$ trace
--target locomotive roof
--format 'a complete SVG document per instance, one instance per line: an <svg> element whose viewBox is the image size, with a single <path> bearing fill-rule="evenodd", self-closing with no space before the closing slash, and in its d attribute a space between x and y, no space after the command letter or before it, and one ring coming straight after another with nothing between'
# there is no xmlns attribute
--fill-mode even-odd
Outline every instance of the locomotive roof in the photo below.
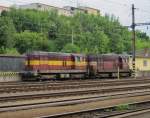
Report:
<svg viewBox="0 0 150 118"><path fill-rule="evenodd" d="M51 54L55 55L68 56L72 55L77 56L85 56L85 54L72 53L68 53L56 52L49 52L39 51L35 51L27 54L34 55L47 55Z"/></svg>
<svg viewBox="0 0 150 118"><path fill-rule="evenodd" d="M46 55L51 54L58 55L56 54L63 55L70 55L70 53L66 53L56 52L50 52L38 51L33 51L35 52L31 52L27 54L40 55Z"/></svg>
<svg viewBox="0 0 150 118"><path fill-rule="evenodd" d="M92 58L98 58L96 57L101 58L103 58L101 57L106 58L119 58L117 57L125 58L129 58L130 56L131 55L123 54L117 54L111 53L109 54L101 54L93 55L95 54L90 55L92 54L88 55L88 56Z"/></svg>

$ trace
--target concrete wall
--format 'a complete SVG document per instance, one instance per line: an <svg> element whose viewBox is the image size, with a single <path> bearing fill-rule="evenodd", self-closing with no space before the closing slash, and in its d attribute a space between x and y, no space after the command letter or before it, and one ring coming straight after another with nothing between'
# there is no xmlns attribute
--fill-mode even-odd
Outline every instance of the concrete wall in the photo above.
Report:
<svg viewBox="0 0 150 118"><path fill-rule="evenodd" d="M20 77L19 73L15 72L0 72L0 82L12 82L21 81L21 75Z"/></svg>
<svg viewBox="0 0 150 118"><path fill-rule="evenodd" d="M136 77L150 77L150 71L137 71L136 73Z"/></svg>

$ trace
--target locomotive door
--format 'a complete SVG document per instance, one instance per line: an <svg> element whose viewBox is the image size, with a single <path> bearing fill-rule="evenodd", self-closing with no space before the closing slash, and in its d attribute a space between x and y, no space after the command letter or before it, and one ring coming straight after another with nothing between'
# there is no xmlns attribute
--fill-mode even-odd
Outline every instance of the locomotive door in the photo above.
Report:
<svg viewBox="0 0 150 118"><path fill-rule="evenodd" d="M40 67L39 65L39 70L45 71L49 68L47 68L48 63L48 59L47 55L39 55L39 63Z"/></svg>
<svg viewBox="0 0 150 118"><path fill-rule="evenodd" d="M34 69L35 70L38 72L40 72L41 67L40 56L41 55L37 55L33 58L36 60L36 65L37 65L39 66L35 66Z"/></svg>
<svg viewBox="0 0 150 118"><path fill-rule="evenodd" d="M71 55L71 59L72 63L71 68L72 70L75 69L75 60L76 60L74 55Z"/></svg>
<svg viewBox="0 0 150 118"><path fill-rule="evenodd" d="M103 61L101 56L96 59L97 65L97 70L96 68L97 72L101 72L103 69Z"/></svg>
<svg viewBox="0 0 150 118"><path fill-rule="evenodd" d="M27 55L25 63L25 70L29 70L28 71L32 70L31 66L30 65L30 60L29 55Z"/></svg>
<svg viewBox="0 0 150 118"><path fill-rule="evenodd" d="M81 57L77 55L74 55L74 62L73 66L74 64L74 69L77 69L75 70L80 69L81 63Z"/></svg>
<svg viewBox="0 0 150 118"><path fill-rule="evenodd" d="M118 62L119 69L123 69L123 62L122 57L119 57Z"/></svg>

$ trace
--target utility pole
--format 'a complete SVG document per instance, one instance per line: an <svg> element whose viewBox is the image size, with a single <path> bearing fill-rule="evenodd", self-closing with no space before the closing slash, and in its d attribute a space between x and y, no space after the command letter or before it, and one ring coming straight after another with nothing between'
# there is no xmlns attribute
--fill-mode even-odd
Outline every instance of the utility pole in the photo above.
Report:
<svg viewBox="0 0 150 118"><path fill-rule="evenodd" d="M135 46L135 37L136 39L135 34L135 8L133 3L132 5L132 57L133 55L132 60L133 71L133 75L136 79L135 65L135 49L136 51Z"/></svg>
<svg viewBox="0 0 150 118"><path fill-rule="evenodd" d="M74 39L73 28L72 31L72 45L74 45Z"/></svg>
<svg viewBox="0 0 150 118"><path fill-rule="evenodd" d="M133 74L134 78L136 78L136 72L135 67L136 67L135 63L135 59L136 53L135 55L136 50L135 52L136 49L135 44L136 37L135 34L135 27L138 26L150 25L150 23L149 22L145 23L135 23L135 11L136 7L135 9L134 4L132 4L132 26L131 24L132 32L132 57L133 55L132 60Z"/></svg>
<svg viewBox="0 0 150 118"><path fill-rule="evenodd" d="M76 0L77 8L79 7L79 2L80 1Z"/></svg>

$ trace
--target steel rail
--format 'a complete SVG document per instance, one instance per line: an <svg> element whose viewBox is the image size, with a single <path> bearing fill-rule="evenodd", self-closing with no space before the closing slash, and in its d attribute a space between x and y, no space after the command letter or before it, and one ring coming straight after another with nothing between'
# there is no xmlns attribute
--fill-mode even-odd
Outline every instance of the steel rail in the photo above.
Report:
<svg viewBox="0 0 150 118"><path fill-rule="evenodd" d="M104 82L109 82L124 81L141 81L141 79L144 81L145 80L149 80L150 78L141 78L137 78L136 80L132 78L124 78L119 80L117 79L112 79L108 78L110 79L86 79L82 80L76 79L78 80L71 80L61 81L55 80L57 81L51 81L37 82L30 81L26 82L21 82L23 81L19 82L0 82L1 87L2 86L13 85L19 84L20 86L20 84L24 85L28 84L26 85L31 84L31 85L38 84L44 84L48 83L59 84L66 83L64 84L70 83L68 84L73 83L80 83L85 82L83 83L88 82L86 83L91 82L95 82L99 81Z"/></svg>
<svg viewBox="0 0 150 118"><path fill-rule="evenodd" d="M23 100L27 99L28 100L33 99L50 98L55 98L69 96L78 96L82 95L99 94L105 94L117 92L126 92L124 91L136 92L137 90L141 90L150 91L150 86L148 83L148 85L132 86L117 86L113 87L99 88L86 89L80 90L80 89L65 91L59 91L47 92L43 93L42 91L40 94L40 92L32 94L27 94L7 95L2 96L1 94L0 98L0 102L13 101Z"/></svg>
<svg viewBox="0 0 150 118"><path fill-rule="evenodd" d="M150 82L150 78L149 80L141 81L142 80L138 81L133 81L129 83L128 81L122 82L123 81L119 82L121 81L110 82L106 83L108 82L104 82L100 83L102 82L97 83L99 82L89 83L85 83L73 84L75 83L71 84L59 84L57 85L49 83L42 85L44 84L40 85L39 84L35 85L37 84L33 85L25 85L9 86L1 86L0 89L0 93L9 93L28 91L33 91L48 90L55 90L66 89L81 88L85 88L94 87L98 86L96 87L102 86L100 87L106 86L110 86L108 85L114 86L127 84L131 85L132 84L136 84L134 85L141 83L139 84L146 83Z"/></svg>
<svg viewBox="0 0 150 118"><path fill-rule="evenodd" d="M87 98L75 99L64 100L60 101L50 102L45 102L29 104L16 105L10 106L2 106L1 105L0 110L1 114L3 112L8 112L17 111L24 110L33 109L40 108L51 107L55 107L71 105L80 104L92 102L99 101L103 101L113 99L111 100L120 99L126 97L134 97L145 96L150 95L150 93L138 92L136 93L124 94L110 95L112 96L110 99L110 96L104 96ZM81 113L94 110L99 110L97 109L91 109L93 110L89 109L91 110L86 110L82 111L72 112L60 114L56 114L48 116L44 116L41 118L47 118L52 117L54 118L60 116L65 116L74 114ZM149 102L150 102L150 101L146 101Z"/></svg>
<svg viewBox="0 0 150 118"><path fill-rule="evenodd" d="M150 100L147 101L137 102L127 104L130 106L138 106L140 107L132 110L121 111L121 112L110 113L103 115L99 114L101 115L97 115L98 118L122 118L123 115L128 114L130 114L125 116L132 116L132 115L137 113L137 112L150 110ZM114 109L119 106L110 106L112 107L107 107L101 108L91 109L79 111L65 113L50 115L38 117L36 118L57 118L62 117L60 118L69 116L72 117L73 115L77 115L80 116L82 113L82 115L86 113L88 114L92 114L92 112L102 112L107 110ZM144 107L141 107L142 106Z"/></svg>

